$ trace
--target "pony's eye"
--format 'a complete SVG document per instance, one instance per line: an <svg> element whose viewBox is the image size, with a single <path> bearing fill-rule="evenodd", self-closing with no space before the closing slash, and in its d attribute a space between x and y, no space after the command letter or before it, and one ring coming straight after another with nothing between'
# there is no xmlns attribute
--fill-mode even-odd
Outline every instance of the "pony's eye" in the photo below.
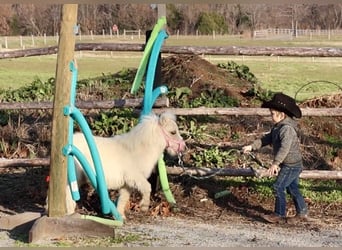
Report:
<svg viewBox="0 0 342 250"><path fill-rule="evenodd" d="M178 133L175 131L171 131L170 134L172 135L176 135Z"/></svg>

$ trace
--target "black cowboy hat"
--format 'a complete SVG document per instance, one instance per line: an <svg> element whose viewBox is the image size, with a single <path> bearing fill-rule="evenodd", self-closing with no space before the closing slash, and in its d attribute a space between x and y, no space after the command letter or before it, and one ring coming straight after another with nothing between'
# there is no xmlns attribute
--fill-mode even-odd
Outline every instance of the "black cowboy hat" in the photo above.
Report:
<svg viewBox="0 0 342 250"><path fill-rule="evenodd" d="M291 117L301 118L302 114L301 110L300 109L298 105L297 107L295 100L291 97L282 93L276 93L270 101L264 101L261 107L264 108L268 108L276 110L284 113Z"/></svg>

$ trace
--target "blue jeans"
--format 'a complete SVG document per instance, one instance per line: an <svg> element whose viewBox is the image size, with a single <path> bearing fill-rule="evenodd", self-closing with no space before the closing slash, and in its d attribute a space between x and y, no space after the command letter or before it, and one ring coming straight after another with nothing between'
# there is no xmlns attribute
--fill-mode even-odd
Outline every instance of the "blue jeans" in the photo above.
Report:
<svg viewBox="0 0 342 250"><path fill-rule="evenodd" d="M300 162L298 165L290 167L286 165L282 165L278 175L276 181L273 186L275 195L275 214L282 217L286 217L286 190L293 199L297 215L304 215L308 213L308 209L303 197L299 189L299 176L302 170L302 165Z"/></svg>

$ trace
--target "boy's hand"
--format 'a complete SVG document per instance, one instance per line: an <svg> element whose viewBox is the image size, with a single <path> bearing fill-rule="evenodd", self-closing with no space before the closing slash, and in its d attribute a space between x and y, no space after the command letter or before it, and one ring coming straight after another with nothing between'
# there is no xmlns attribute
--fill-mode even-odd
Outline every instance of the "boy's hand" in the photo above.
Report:
<svg viewBox="0 0 342 250"><path fill-rule="evenodd" d="M279 172L279 166L277 165L272 165L267 171L267 173L271 176L277 176Z"/></svg>
<svg viewBox="0 0 342 250"><path fill-rule="evenodd" d="M245 153L243 154L248 153L252 151L252 146L251 145L247 145L247 146L242 147L242 152Z"/></svg>

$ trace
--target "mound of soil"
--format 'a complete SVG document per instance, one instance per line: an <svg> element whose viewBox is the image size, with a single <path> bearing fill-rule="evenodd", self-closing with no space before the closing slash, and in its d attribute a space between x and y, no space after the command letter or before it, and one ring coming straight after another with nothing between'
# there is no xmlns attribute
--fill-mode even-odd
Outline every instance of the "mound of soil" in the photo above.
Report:
<svg viewBox="0 0 342 250"><path fill-rule="evenodd" d="M149 216L183 216L200 218L214 223L218 220L238 220L242 218L249 218L253 220L260 220L260 214L272 212L274 203L273 197L268 198L262 197L255 191L252 184L245 177L245 182L233 187L227 187L222 177L205 178L201 179L188 176L170 176L170 187L180 209L177 213L170 208L159 188L155 189L152 198L151 208L147 216L141 213L137 205L139 194L134 194L127 215L129 220L146 222ZM238 78L227 71L217 67L195 55L179 55L163 58L162 69L163 82L167 82L169 87L187 87L191 89L193 99L206 91L224 90L227 95L237 98L241 106L255 106L254 97L245 95L252 86L249 82ZM26 211L42 211L45 204L46 192L48 186L45 178L48 174L48 167L0 167L0 215L18 213ZM300 120L302 146L306 169L319 169L342 170L342 149L341 145L342 137L342 117L305 117ZM190 155L193 151L218 145L227 149L239 148L257 138L271 126L270 120L266 118L254 117L228 117L218 116L212 120L208 129L216 129L220 136L219 140L208 137L198 142L190 138L187 141L189 151L183 156L184 166L191 165ZM34 119L34 115L30 114L30 119L24 119L28 124L22 124L22 147L18 149L22 158L29 157L32 148L39 148L38 153L39 158L49 156L49 139L43 131L50 130L51 122L48 117ZM311 215L324 221L326 225L334 225L342 219L340 212L340 204L327 203L317 204L307 199ZM85 186L79 206L79 212L90 214L100 214L97 196ZM328 96L314 99L302 103L301 107L341 107L342 99L340 94L335 96ZM5 144L14 138L10 124L0 127L0 136ZM267 163L270 159L270 151L266 149L260 151L257 155L263 161ZM241 161L232 162L232 167L238 168L242 165ZM229 191L223 196L218 198L214 195L222 191ZM289 214L294 214L294 206L290 202L289 209ZM205 125L210 119L197 120ZM113 199L117 196L116 191L111 191ZM38 138L41 143L37 145ZM311 227L313 225L301 225Z"/></svg>
<svg viewBox="0 0 342 250"><path fill-rule="evenodd" d="M231 74L226 70L220 68L196 55L177 55L175 56L170 56L163 59L162 68L162 80L167 84L169 88L185 87L189 87L192 92L191 96L194 98L199 96L204 92L214 91L219 89L224 91L227 96L235 97L236 98L243 102L244 98L243 93L247 92L252 86L250 82L236 77Z"/></svg>

